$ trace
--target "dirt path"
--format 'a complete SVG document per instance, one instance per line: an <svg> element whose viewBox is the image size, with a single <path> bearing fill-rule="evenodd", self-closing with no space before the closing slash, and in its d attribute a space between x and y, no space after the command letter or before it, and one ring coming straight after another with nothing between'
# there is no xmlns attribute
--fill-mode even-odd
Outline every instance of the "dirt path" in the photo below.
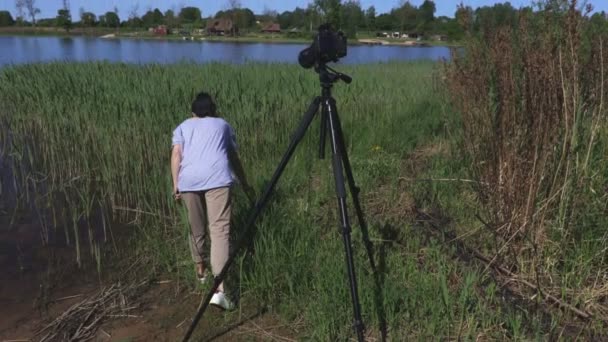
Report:
<svg viewBox="0 0 608 342"><path fill-rule="evenodd" d="M100 282L96 272L84 272L76 267L72 248L64 246L43 247L39 235L39 227L32 223L21 223L8 228L8 220L0 218L0 341L38 341L42 336L36 336L36 331L46 326L71 307L98 293L100 289L111 284ZM189 325L201 298L202 291L192 292L190 287L168 278L152 281L130 304L137 306L128 316L108 318L100 324L93 341L176 341L181 340ZM238 310L227 313L210 308L197 328L193 340L235 341L277 340L286 341L293 340L282 336L293 336L294 332L271 315L260 312L256 304L244 302Z"/></svg>

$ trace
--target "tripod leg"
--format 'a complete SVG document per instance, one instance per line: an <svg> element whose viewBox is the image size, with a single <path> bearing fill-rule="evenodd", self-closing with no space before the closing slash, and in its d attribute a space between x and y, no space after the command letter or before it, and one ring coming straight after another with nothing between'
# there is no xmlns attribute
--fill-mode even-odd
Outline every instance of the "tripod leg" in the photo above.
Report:
<svg viewBox="0 0 608 342"><path fill-rule="evenodd" d="M214 283L208 293L201 302L192 323L189 328L182 341L188 341L201 318L209 305L212 297L219 286L223 281L229 268L242 248L247 246L252 238L250 235L254 227L255 222L268 202L275 187L297 146L304 136L318 110L321 100L320 96L313 100L295 132L288 148L273 175L270 182L266 185L265 189L260 198L257 202L252 213L247 219L242 237L237 241L236 245L218 276L214 278Z"/></svg>
<svg viewBox="0 0 608 342"><path fill-rule="evenodd" d="M383 279L376 266L374 256L374 247L369 237L369 232L368 228L359 199L360 190L355 181L347 151L340 119L336 110L335 120L338 132L339 146L341 149L344 167L352 198L362 234L362 239L364 243L368 257L374 277L375 285L375 297L374 304L379 320L379 325L381 336L380 341L386 341L387 328L386 325L386 315L384 309L382 293L382 287Z"/></svg>
<svg viewBox="0 0 608 342"><path fill-rule="evenodd" d="M342 151L340 145L335 101L331 98L325 99L322 105L327 113L331 143L333 167L340 217L347 269L349 278L351 297L354 314L354 327L357 333L358 341L364 341L364 331L365 329L361 315L357 284L352 253L351 228L348 216L347 209L345 182L343 171L343 164Z"/></svg>
<svg viewBox="0 0 608 342"><path fill-rule="evenodd" d="M341 150L342 158L344 164L344 168L351 194L356 213L362 234L363 239L373 273L376 274L376 267L374 259L373 244L369 237L369 232L368 228L361 205L359 197L360 189L356 184L347 151L341 124L339 117L336 112L335 119L339 145Z"/></svg>
<svg viewBox="0 0 608 342"><path fill-rule="evenodd" d="M319 159L324 159L325 155L326 147L325 148L326 144L327 137L326 139L328 127L328 115L325 109L322 108L321 111L320 137L319 150Z"/></svg>

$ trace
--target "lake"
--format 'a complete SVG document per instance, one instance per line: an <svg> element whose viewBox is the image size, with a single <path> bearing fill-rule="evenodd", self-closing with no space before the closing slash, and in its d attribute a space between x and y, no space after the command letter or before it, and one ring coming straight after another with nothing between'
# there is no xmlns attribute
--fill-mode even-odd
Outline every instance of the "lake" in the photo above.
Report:
<svg viewBox="0 0 608 342"><path fill-rule="evenodd" d="M269 62L297 63L298 53L308 45L301 44L243 43L221 42L158 40L114 39L105 39L90 37L44 37L22 36L0 36L0 66L18 64L57 61L103 61L133 63L173 63L184 61L200 63L213 62L222 62L239 64L251 61ZM437 61L450 58L450 48L446 47L365 46L349 46L348 56L342 59L340 63L353 64L384 62L396 60L428 60Z"/></svg>

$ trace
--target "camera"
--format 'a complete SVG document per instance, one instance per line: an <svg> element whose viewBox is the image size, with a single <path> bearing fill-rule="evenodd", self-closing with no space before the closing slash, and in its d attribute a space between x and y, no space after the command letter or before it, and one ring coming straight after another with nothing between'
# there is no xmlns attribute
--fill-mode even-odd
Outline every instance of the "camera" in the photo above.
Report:
<svg viewBox="0 0 608 342"><path fill-rule="evenodd" d="M314 38L311 46L301 51L298 58L299 64L306 69L325 64L329 62L336 62L341 58L347 55L347 37L340 31L337 32L333 30L330 24L324 24L319 27L318 33Z"/></svg>

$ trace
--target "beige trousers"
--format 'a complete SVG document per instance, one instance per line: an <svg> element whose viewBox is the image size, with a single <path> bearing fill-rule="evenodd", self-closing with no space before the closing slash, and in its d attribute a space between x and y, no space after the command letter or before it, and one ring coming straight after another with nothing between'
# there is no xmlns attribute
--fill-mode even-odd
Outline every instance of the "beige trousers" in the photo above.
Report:
<svg viewBox="0 0 608 342"><path fill-rule="evenodd" d="M231 201L230 190L229 186L206 191L181 193L181 195L187 209L189 222L191 227L190 242L190 248L193 261L197 263L202 263L204 246L207 235L206 223L208 223L209 232L211 243L210 262L213 273L216 277L221 271L227 261L229 255L230 235ZM224 292L224 284L222 283L218 288L219 291Z"/></svg>

